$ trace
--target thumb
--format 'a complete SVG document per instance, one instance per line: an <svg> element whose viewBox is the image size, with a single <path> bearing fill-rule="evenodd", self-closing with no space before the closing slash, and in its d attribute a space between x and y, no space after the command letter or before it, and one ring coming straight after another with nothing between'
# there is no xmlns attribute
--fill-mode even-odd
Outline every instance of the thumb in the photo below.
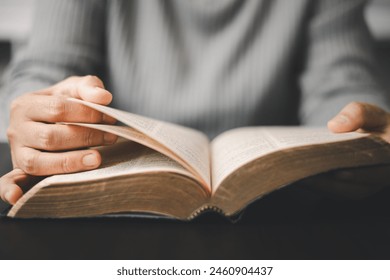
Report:
<svg viewBox="0 0 390 280"><path fill-rule="evenodd" d="M350 132L355 131L359 129L370 131L379 131L383 129L389 122L389 114L382 109L372 104L356 102L352 102L347 105L332 119L328 123L328 128L333 132L339 133L344 132Z"/></svg>
<svg viewBox="0 0 390 280"><path fill-rule="evenodd" d="M104 105L108 105L112 100L112 94L104 88L104 84L98 77L89 75L90 76L76 77L71 77L55 85L52 90L53 94L65 96L83 100L98 104Z"/></svg>

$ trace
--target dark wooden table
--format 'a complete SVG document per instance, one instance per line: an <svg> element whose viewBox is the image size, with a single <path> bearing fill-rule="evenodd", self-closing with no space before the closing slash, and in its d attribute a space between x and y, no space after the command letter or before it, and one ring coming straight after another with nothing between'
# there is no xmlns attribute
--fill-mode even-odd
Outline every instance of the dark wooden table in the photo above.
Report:
<svg viewBox="0 0 390 280"><path fill-rule="evenodd" d="M31 220L14 220L6 218L0 219L0 258L5 259L390 259L390 188L370 198L359 201L336 201L320 197L304 191L296 184L276 192L258 201L249 207L238 222L233 223L215 214L207 214L191 222L180 222L168 220L117 218L50 220L41 219ZM7 144L1 143L0 148L0 174L4 174L11 167Z"/></svg>

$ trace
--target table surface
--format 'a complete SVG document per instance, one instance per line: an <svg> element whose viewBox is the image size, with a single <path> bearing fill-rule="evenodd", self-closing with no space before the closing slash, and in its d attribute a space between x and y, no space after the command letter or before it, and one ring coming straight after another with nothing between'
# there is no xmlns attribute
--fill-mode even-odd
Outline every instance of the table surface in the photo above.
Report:
<svg viewBox="0 0 390 280"><path fill-rule="evenodd" d="M5 259L390 259L390 253L390 188L364 200L356 201L338 201L317 197L313 198L312 194L303 191L296 184L273 193L249 206L238 222L233 223L216 214L207 214L191 222L182 222L167 220L124 218L101 218L54 220L46 219L24 220L15 220L7 218L0 218L0 258ZM0 174L4 174L10 167L10 159L8 145L0 142ZM4 202L0 208L4 208Z"/></svg>

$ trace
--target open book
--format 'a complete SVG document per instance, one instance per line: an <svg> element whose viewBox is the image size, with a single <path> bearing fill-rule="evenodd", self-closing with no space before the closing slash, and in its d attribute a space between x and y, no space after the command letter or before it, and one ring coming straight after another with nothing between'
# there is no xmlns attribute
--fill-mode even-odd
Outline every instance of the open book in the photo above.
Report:
<svg viewBox="0 0 390 280"><path fill-rule="evenodd" d="M220 135L210 142L208 138L200 132L189 128L144 117L108 107L71 99L118 119L124 125L82 124L73 124L101 130L122 136L115 145L95 148L101 152L103 163L98 169L74 174L56 175L45 178L30 189L8 212L8 217L81 217L105 215L137 213L155 214L182 219L191 219L207 210L215 210L227 216L234 215L253 201L279 188L305 177L334 169L378 164L390 162L390 145L376 136L358 133L332 134L325 128L279 127L249 127L233 129Z"/></svg>

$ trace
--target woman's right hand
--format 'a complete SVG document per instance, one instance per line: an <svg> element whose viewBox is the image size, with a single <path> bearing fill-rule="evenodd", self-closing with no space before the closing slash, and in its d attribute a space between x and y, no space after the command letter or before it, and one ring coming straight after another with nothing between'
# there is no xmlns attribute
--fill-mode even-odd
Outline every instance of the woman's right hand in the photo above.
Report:
<svg viewBox="0 0 390 280"><path fill-rule="evenodd" d="M93 146L108 145L116 142L118 136L89 128L62 124L62 122L101 123L111 124L116 123L114 119L88 107L68 100L71 97L107 106L112 100L112 94L106 90L101 80L94 76L71 77L49 88L23 95L14 100L11 105L10 124L7 133L10 146L13 166L17 170L5 175L0 182L0 196L9 203L14 204L22 194L17 182L20 178L29 175L42 176L83 171L97 168L101 163L101 158L98 151L86 148Z"/></svg>

